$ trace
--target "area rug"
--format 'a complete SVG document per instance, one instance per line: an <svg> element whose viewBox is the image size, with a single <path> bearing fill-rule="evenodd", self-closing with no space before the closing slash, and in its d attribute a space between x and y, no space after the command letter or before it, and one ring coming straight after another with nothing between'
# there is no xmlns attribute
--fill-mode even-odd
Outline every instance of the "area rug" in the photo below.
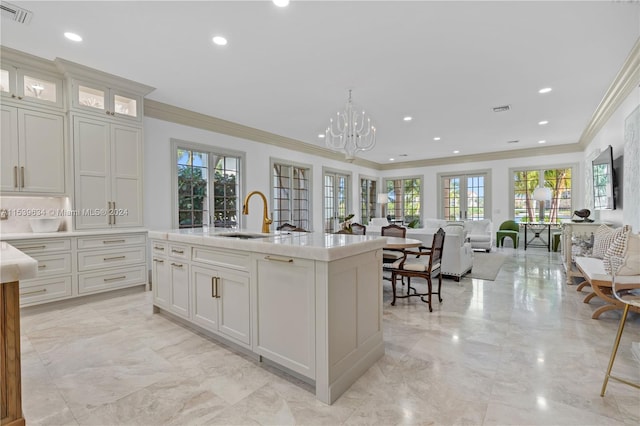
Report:
<svg viewBox="0 0 640 426"><path fill-rule="evenodd" d="M483 253L475 252L473 256L473 265L471 275L472 278L494 281L506 259L506 255L495 253Z"/></svg>

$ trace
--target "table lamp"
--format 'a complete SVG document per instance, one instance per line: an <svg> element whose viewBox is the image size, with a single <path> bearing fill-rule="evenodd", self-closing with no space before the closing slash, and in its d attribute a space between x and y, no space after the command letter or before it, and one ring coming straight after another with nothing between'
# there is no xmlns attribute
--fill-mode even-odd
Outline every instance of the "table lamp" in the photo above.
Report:
<svg viewBox="0 0 640 426"><path fill-rule="evenodd" d="M540 211L539 216L540 214L539 220L542 224L544 221L544 208L545 204L544 204L547 200L551 200L551 189L544 187L537 187L533 192L532 198L540 202Z"/></svg>
<svg viewBox="0 0 640 426"><path fill-rule="evenodd" d="M386 193L378 193L377 196L377 203L380 204L381 204L381 217L385 217L384 207L388 202L388 194Z"/></svg>

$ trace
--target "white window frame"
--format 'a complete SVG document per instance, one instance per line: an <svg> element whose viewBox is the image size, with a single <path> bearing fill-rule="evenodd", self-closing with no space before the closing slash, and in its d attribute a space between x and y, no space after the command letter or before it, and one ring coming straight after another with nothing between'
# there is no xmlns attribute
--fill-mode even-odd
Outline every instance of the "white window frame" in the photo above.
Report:
<svg viewBox="0 0 640 426"><path fill-rule="evenodd" d="M275 165L279 165L304 169L308 170L308 179L307 179L309 187L308 192L308 209L307 213L308 217L308 227L304 226L301 226L308 231L313 231L313 166L309 164L295 162L278 158L270 157L269 179L271 204L271 208L272 216L276 209L275 189L273 182L274 177L273 173ZM294 222L290 217L288 222L287 220L284 221L296 226L300 226L300 225ZM272 217L275 222L275 218L273 215Z"/></svg>

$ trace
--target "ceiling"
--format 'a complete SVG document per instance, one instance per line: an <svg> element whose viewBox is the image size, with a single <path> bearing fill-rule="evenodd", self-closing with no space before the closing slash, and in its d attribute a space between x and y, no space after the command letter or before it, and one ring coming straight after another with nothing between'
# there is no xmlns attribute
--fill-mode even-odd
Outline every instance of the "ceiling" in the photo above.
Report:
<svg viewBox="0 0 640 426"><path fill-rule="evenodd" d="M59 57L155 87L148 98L309 143L325 146L318 134L323 133L329 118L345 105L349 89L353 89L353 100L371 115L377 128L377 146L358 156L381 164L428 159L465 155L540 147L539 140L546 140L544 147L577 142L640 34L640 3L627 1L486 2L482 1L292 1L288 8L278 8L269 1L169 1L109 2L10 1L34 13L31 22L26 25L2 19L1 44L48 59ZM82 43L71 42L62 36L68 30L83 36ZM212 36L221 34L229 40L226 46L213 45ZM492 107L510 105L511 111L494 113ZM537 93L543 87L552 87L550 94ZM413 121L403 121L404 116L413 116Z"/></svg>

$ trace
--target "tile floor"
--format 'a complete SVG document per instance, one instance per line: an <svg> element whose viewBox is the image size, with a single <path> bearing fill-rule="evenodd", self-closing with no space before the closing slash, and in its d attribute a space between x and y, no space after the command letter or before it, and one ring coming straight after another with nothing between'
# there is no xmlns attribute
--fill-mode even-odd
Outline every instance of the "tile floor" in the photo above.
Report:
<svg viewBox="0 0 640 426"><path fill-rule="evenodd" d="M433 314L415 300L400 300L395 307L389 306L390 288L385 280L384 328L386 355L364 375L331 407L317 401L307 387L186 329L160 315L152 314L150 293L135 293L77 304L30 309L22 316L23 388L24 413L28 425L82 425L303 424L340 424L605 425L636 425L640 423L640 391L612 381L604 399L599 394L620 314L610 311L597 320L589 318L598 301L583 305L581 295L565 284L559 254L538 250L498 249L509 256L495 282L465 278L459 282L445 281L442 305L435 304ZM628 321L614 373L640 381L640 365L631 358L631 341L640 341L640 315L633 314Z"/></svg>

